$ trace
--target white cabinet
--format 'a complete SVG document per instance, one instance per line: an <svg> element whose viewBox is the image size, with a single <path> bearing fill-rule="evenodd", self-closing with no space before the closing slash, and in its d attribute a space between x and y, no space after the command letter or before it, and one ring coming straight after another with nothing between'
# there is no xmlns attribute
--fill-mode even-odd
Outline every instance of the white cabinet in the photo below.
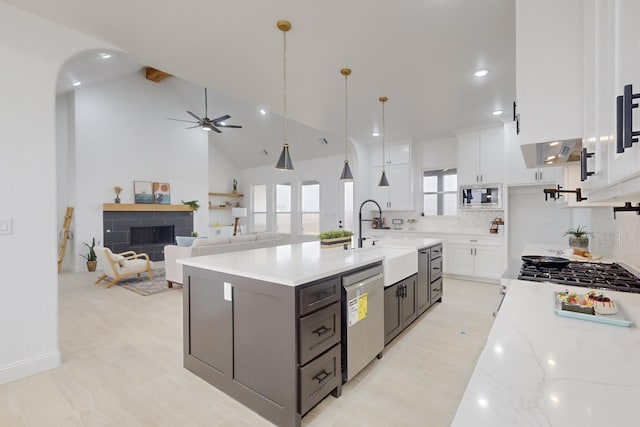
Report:
<svg viewBox="0 0 640 427"><path fill-rule="evenodd" d="M587 148L594 156L588 160L588 171L595 172L583 184L590 201L604 201L617 199L618 203L638 191L640 184L640 146L636 143L622 153L617 153L616 110L616 97L623 94L624 85L632 85L633 93L640 93L640 28L637 24L637 18L640 14L640 2L632 0L614 0L606 1L586 0L585 5L584 45L585 57L585 121L584 134ZM634 108L632 123L634 132L640 129L640 112Z"/></svg>
<svg viewBox="0 0 640 427"><path fill-rule="evenodd" d="M379 187L378 183L380 179L382 168L381 166L375 166L371 168L370 190L371 198L380 204L382 210L412 210L412 191L411 168L410 164L386 165L385 170L389 183L389 187Z"/></svg>
<svg viewBox="0 0 640 427"><path fill-rule="evenodd" d="M520 145L515 140L515 121L505 125L505 152L507 156L507 160L505 181L507 185L549 184L554 187L562 175L562 167L557 167L527 168L524 159Z"/></svg>
<svg viewBox="0 0 640 427"><path fill-rule="evenodd" d="M517 138L519 144L525 144L582 137L583 127L583 0L516 0L516 94L517 110L520 116L520 133Z"/></svg>
<svg viewBox="0 0 640 427"><path fill-rule="evenodd" d="M447 269L447 274L473 277L479 279L488 279L495 280L501 277L506 267L503 255L503 237L483 237L457 236L448 238L447 252L448 256Z"/></svg>
<svg viewBox="0 0 640 427"><path fill-rule="evenodd" d="M405 142L397 142L385 144L384 157L385 167L394 164L411 164L411 144L410 140ZM382 145L373 147L370 151L370 166L381 166L383 163Z"/></svg>
<svg viewBox="0 0 640 427"><path fill-rule="evenodd" d="M383 210L411 210L413 203L413 182L411 176L411 142L401 142L390 144L385 147L385 163L384 167L389 183L389 187L377 187L379 182L382 170L382 147L375 147L371 149L370 156L371 165L370 172L370 197L379 203Z"/></svg>
<svg viewBox="0 0 640 427"><path fill-rule="evenodd" d="M502 183L503 179L504 161L504 135L502 127L494 128L465 131L461 131L457 133L457 165L458 185L479 184L484 183L491 184Z"/></svg>

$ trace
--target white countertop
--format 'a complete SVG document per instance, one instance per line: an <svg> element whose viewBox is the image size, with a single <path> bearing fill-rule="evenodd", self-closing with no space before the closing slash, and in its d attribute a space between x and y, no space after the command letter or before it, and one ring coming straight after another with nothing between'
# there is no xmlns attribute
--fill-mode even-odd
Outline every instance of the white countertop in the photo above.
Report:
<svg viewBox="0 0 640 427"><path fill-rule="evenodd" d="M635 322L630 328L559 316L554 311L554 292L567 289L584 294L587 289L560 285L513 280L509 285L508 291L468 385L457 412L452 426L639 426L640 380L640 331L637 324L640 320L640 294L607 292L625 311L627 317Z"/></svg>
<svg viewBox="0 0 640 427"><path fill-rule="evenodd" d="M372 247L374 241L376 242L374 247L395 248L410 248L416 250L436 245L442 243L441 239L414 237L409 238L384 238L380 239L372 238L368 238L362 243L364 248Z"/></svg>
<svg viewBox="0 0 640 427"><path fill-rule="evenodd" d="M180 259L176 262L186 265L219 272L251 278L289 286L295 286L377 262L385 260L399 259L410 254L415 254L417 259L416 248L412 246L402 247L386 247L377 244L373 247L357 250L337 248L326 249L320 247L319 241L271 247L244 251ZM415 270L404 275L401 279L417 272L417 260ZM438 239L422 239L432 241L438 243ZM385 274L385 286L388 279Z"/></svg>

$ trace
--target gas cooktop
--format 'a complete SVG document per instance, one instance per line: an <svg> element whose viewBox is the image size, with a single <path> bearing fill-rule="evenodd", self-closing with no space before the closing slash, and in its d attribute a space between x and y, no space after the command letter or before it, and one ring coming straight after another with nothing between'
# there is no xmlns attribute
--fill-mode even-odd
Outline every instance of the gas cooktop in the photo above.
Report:
<svg viewBox="0 0 640 427"><path fill-rule="evenodd" d="M522 280L552 283L616 291L636 293L640 293L640 279L620 265L616 263L595 263L571 262L565 266L560 268L554 268L544 267L523 263L521 267L518 279Z"/></svg>

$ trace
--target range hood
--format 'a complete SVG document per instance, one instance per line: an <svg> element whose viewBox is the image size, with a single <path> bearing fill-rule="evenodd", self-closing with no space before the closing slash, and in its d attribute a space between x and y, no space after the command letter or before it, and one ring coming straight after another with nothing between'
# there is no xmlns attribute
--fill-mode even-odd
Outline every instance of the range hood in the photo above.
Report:
<svg viewBox="0 0 640 427"><path fill-rule="evenodd" d="M525 144L521 145L522 151L527 168L532 168L558 166L564 165L568 162L579 162L582 148L582 138L576 138L572 139L560 140L530 144Z"/></svg>

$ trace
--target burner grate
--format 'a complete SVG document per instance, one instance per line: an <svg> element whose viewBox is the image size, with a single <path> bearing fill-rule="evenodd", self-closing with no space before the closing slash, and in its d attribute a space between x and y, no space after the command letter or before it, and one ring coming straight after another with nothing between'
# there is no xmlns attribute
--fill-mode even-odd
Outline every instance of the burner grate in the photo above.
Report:
<svg viewBox="0 0 640 427"><path fill-rule="evenodd" d="M549 282L559 284L611 290L625 292L640 293L640 279L628 271L623 267L616 263L588 263L572 262L561 268L555 268L541 267L529 264L522 265L518 279L523 280L542 282Z"/></svg>

